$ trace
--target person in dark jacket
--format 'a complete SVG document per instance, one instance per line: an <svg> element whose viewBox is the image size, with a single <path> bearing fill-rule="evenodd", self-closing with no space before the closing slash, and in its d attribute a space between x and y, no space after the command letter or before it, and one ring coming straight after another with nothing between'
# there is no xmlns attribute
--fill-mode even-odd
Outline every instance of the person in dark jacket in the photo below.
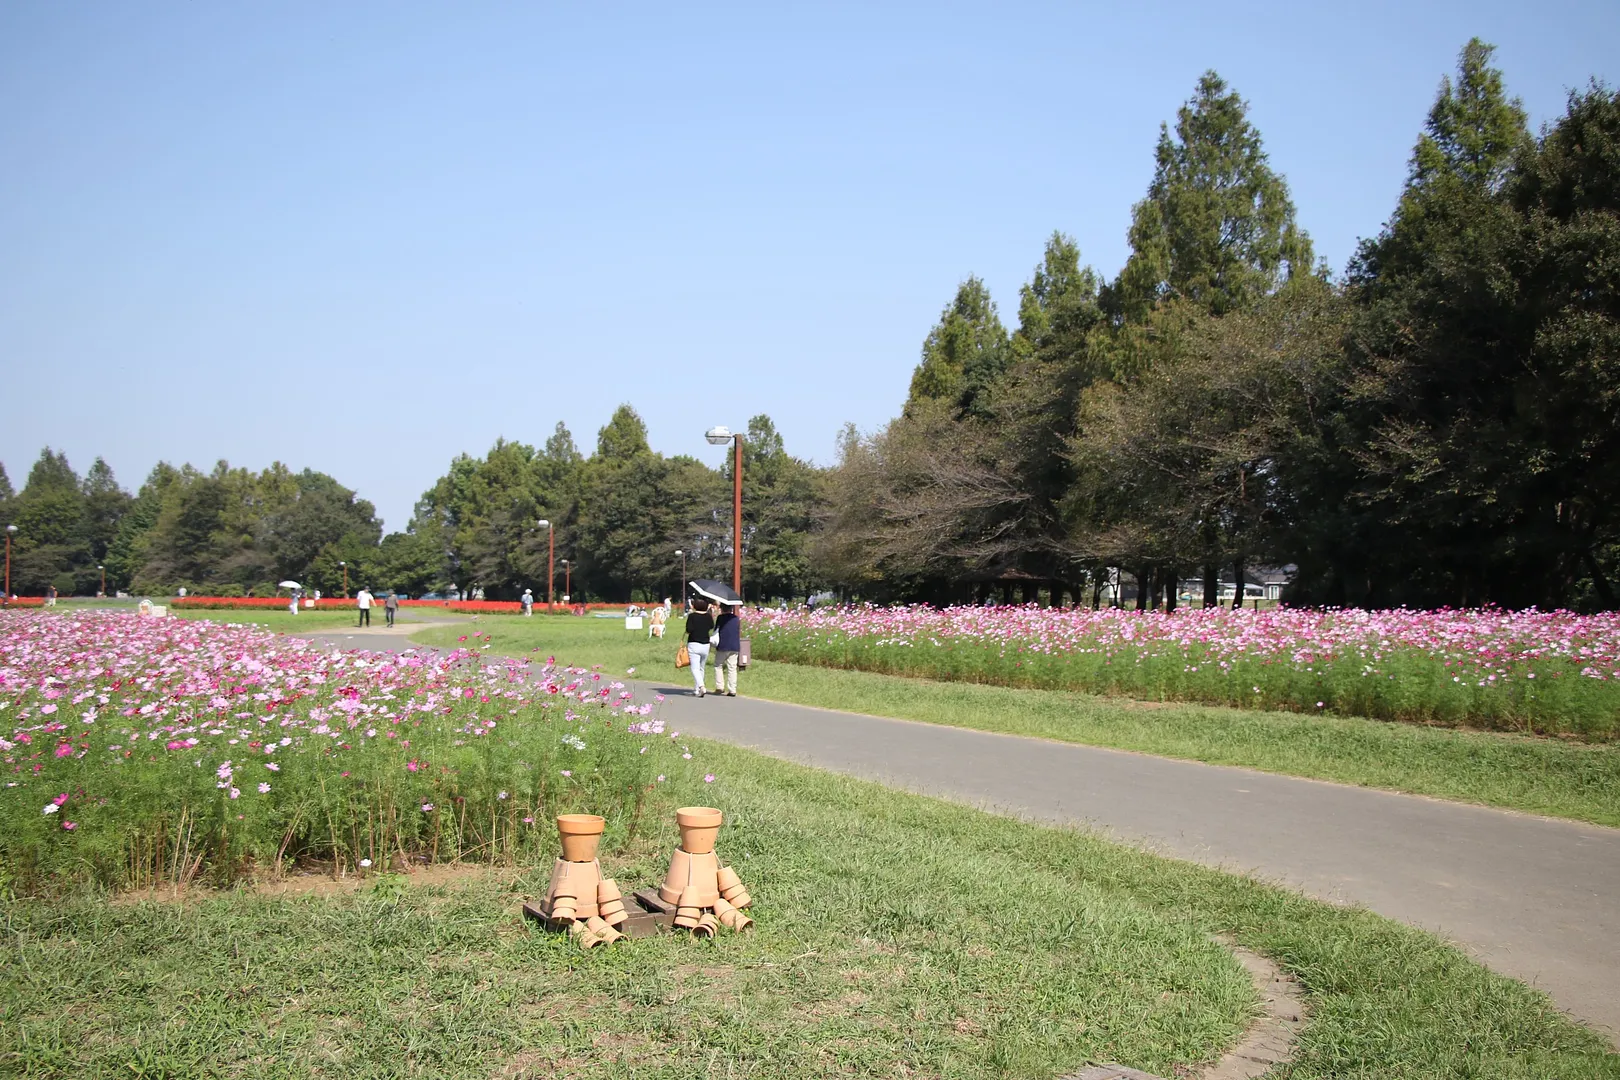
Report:
<svg viewBox="0 0 1620 1080"><path fill-rule="evenodd" d="M718 642L716 648L714 666L716 682L716 693L723 693L727 696L736 696L739 652L741 648L741 631L740 606L733 605L716 619Z"/></svg>
<svg viewBox="0 0 1620 1080"><path fill-rule="evenodd" d="M692 608L686 619L687 646L696 697L705 696L705 668L710 648L710 637L714 627L714 620L707 599L698 596L692 602Z"/></svg>

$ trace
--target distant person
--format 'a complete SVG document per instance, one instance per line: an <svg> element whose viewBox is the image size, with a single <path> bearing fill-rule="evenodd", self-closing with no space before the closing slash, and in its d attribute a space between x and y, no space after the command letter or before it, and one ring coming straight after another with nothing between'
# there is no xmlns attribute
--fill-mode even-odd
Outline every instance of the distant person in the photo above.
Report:
<svg viewBox="0 0 1620 1080"><path fill-rule="evenodd" d="M531 617L534 600L531 589L526 588L523 593L520 599L522 614L526 617Z"/></svg>
<svg viewBox="0 0 1620 1080"><path fill-rule="evenodd" d="M391 589L384 603L386 625L391 629L395 624L396 613L399 607L399 598L396 592Z"/></svg>
<svg viewBox="0 0 1620 1080"><path fill-rule="evenodd" d="M291 592L291 597L289 606L291 614L297 615L299 610L299 602L301 594L301 590L294 588Z"/></svg>
<svg viewBox="0 0 1620 1080"><path fill-rule="evenodd" d="M740 605L733 605L716 619L716 632L718 636L714 666L716 682L716 693L723 693L727 696L736 696L739 656L741 648L740 637L741 624Z"/></svg>
<svg viewBox="0 0 1620 1080"><path fill-rule="evenodd" d="M686 620L687 645L696 696L700 698L705 696L705 669L710 648L710 635L714 628L714 619L710 613L708 601L701 597L691 600L691 611Z"/></svg>
<svg viewBox="0 0 1620 1080"><path fill-rule="evenodd" d="M47 588L45 596L45 606L52 607L56 606L57 592L54 585Z"/></svg>
<svg viewBox="0 0 1620 1080"><path fill-rule="evenodd" d="M664 636L668 613L665 607L656 605L651 610L648 620L648 628L649 640L656 637L662 640Z"/></svg>
<svg viewBox="0 0 1620 1080"><path fill-rule="evenodd" d="M362 587L357 594L358 618L359 620L357 626L370 628L370 612L375 599L366 587Z"/></svg>

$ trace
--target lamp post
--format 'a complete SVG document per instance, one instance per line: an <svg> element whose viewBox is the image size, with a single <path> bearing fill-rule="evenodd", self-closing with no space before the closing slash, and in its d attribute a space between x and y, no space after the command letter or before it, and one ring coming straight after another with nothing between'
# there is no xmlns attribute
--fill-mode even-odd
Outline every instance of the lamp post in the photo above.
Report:
<svg viewBox="0 0 1620 1080"><path fill-rule="evenodd" d="M542 518L537 521L538 527L546 529L548 533L548 580L547 584L548 612L554 612L554 579L555 557L554 530L550 521Z"/></svg>
<svg viewBox="0 0 1620 1080"><path fill-rule="evenodd" d="M98 564L98 571L100 571L101 577L101 583L100 596L105 597L106 588L105 573L105 568L103 564Z"/></svg>
<svg viewBox="0 0 1620 1080"><path fill-rule="evenodd" d="M685 609L685 595L686 583L685 554L684 549L676 549L674 553L681 559L681 565L680 580L678 584L678 591L682 592L683 600L683 612Z"/></svg>
<svg viewBox="0 0 1620 1080"><path fill-rule="evenodd" d="M742 558L742 433L734 433L724 426L716 426L705 433L706 440L712 445L723 445L729 441L734 445L734 492L732 545L733 549L733 562L732 587L741 597L742 593L742 576L741 572Z"/></svg>
<svg viewBox="0 0 1620 1080"><path fill-rule="evenodd" d="M346 561L340 561L340 567L342 571L343 579L343 598L348 599L348 583Z"/></svg>
<svg viewBox="0 0 1620 1080"><path fill-rule="evenodd" d="M561 561L565 571L565 594L564 592L565 603L570 602L571 592L571 565L570 560L565 558Z"/></svg>
<svg viewBox="0 0 1620 1080"><path fill-rule="evenodd" d="M6 528L5 575L5 582L4 586L5 592L3 599L4 606L9 606L11 595L10 577L12 537L17 533L18 527L14 524L10 524Z"/></svg>

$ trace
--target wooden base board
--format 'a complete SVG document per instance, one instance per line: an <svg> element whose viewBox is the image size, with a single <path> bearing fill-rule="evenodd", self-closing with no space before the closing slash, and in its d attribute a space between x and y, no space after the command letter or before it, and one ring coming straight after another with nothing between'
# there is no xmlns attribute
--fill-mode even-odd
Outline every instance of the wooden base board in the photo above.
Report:
<svg viewBox="0 0 1620 1080"><path fill-rule="evenodd" d="M655 890L642 890L626 899L626 920L615 929L630 938L650 937L672 928L675 908L662 902ZM539 900L523 904L524 916L539 923L547 929L556 932L567 932L573 923L568 920L553 920L544 911ZM651 901L645 895L651 892Z"/></svg>

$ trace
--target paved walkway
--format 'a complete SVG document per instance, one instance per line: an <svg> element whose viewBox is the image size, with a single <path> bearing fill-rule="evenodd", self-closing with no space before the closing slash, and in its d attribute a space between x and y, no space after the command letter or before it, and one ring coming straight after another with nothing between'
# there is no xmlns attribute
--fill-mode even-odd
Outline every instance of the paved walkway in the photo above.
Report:
<svg viewBox="0 0 1620 1080"><path fill-rule="evenodd" d="M1241 769L749 699L694 698L685 679L677 683L640 683L638 689L664 692L663 716L673 728L800 762L1034 819L1085 826L1149 850L1291 885L1322 899L1360 904L1384 915L1431 929L1461 944L1492 969L1545 989L1562 1008L1616 1040L1620 1035L1620 830ZM338 632L309 635L348 648L395 650L407 644L397 636Z"/></svg>

